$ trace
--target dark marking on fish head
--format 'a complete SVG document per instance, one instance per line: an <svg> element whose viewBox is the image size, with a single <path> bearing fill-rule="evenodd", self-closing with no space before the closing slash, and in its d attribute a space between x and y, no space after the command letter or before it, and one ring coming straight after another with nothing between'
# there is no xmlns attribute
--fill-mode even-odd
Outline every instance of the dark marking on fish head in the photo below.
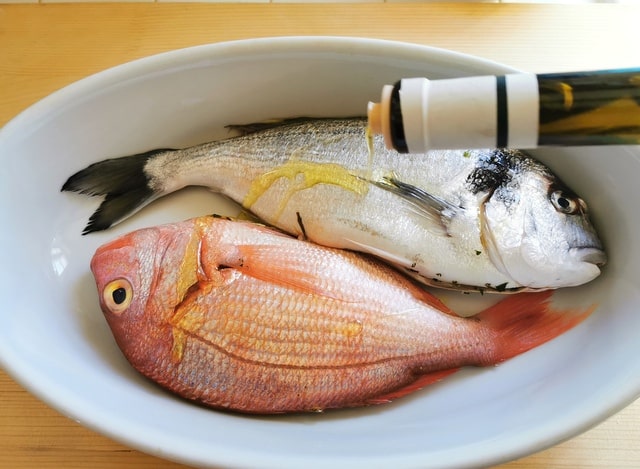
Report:
<svg viewBox="0 0 640 469"><path fill-rule="evenodd" d="M498 188L507 184L514 179L515 174L522 162L523 155L520 151L512 150L496 149L492 151L481 152L476 161L476 166L467 178L466 183L467 188L472 194L485 193L492 193Z"/></svg>
<svg viewBox="0 0 640 469"><path fill-rule="evenodd" d="M496 149L494 150L480 153L476 162L476 166L466 179L466 187L474 195L486 192L487 198L491 198L508 206L518 202L521 190L521 186L525 178L523 176L529 173L536 173L549 178L553 177L546 167L519 150L507 149Z"/></svg>

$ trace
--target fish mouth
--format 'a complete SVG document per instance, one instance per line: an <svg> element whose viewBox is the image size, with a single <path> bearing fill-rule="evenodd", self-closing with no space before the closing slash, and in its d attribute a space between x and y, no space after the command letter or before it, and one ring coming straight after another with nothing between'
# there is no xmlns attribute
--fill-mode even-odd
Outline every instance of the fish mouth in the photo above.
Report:
<svg viewBox="0 0 640 469"><path fill-rule="evenodd" d="M605 252L601 248L594 246L586 246L582 247L577 247L570 250L571 252L579 261L588 263L593 264L599 267L604 266L607 262L607 256Z"/></svg>

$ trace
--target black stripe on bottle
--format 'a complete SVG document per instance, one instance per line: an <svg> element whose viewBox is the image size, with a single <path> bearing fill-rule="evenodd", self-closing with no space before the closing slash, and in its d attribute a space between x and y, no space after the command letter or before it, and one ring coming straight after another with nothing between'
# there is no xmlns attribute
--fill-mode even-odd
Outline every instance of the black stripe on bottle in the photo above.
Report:
<svg viewBox="0 0 640 469"><path fill-rule="evenodd" d="M505 76L496 76L497 106L497 129L496 144L497 148L505 148L508 144L508 132L509 134L508 121L507 94L506 87L506 80Z"/></svg>
<svg viewBox="0 0 640 469"><path fill-rule="evenodd" d="M401 87L401 81L395 82L390 99L390 133L394 149L400 153L408 153L408 148L405 135L399 92Z"/></svg>

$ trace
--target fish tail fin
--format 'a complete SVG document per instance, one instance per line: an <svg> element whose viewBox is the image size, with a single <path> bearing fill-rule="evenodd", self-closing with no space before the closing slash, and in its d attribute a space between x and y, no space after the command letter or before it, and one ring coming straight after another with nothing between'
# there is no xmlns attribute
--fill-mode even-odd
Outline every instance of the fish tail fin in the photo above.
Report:
<svg viewBox="0 0 640 469"><path fill-rule="evenodd" d="M92 196L104 196L104 200L90 218L83 232L85 234L106 229L137 211L156 197L156 192L149 186L150 178L145 172L145 166L148 160L158 154L171 151L167 149L161 149L124 157L108 159L92 164L69 177L62 187L62 191L75 192Z"/></svg>
<svg viewBox="0 0 640 469"><path fill-rule="evenodd" d="M554 309L550 302L552 291L531 293L522 293L511 296L490 307L479 314L478 319L488 327L495 336L496 349L491 357L486 357L488 365L498 363L525 352L553 339L577 325L585 319L596 309L597 305L567 309Z"/></svg>

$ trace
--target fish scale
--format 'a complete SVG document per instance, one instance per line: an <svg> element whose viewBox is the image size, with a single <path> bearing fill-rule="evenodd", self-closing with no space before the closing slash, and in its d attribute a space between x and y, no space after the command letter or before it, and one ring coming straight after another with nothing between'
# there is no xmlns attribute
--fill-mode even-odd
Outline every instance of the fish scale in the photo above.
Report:
<svg viewBox="0 0 640 469"><path fill-rule="evenodd" d="M249 277L241 277L233 286L234 292L226 290L221 301L219 295L202 295L198 298L207 304L188 305L189 310L180 321L179 327L186 327L190 333L230 353L248 360L274 364L291 365L293 361L306 363L310 366L320 366L328 361L326 356L333 356L336 349L347 348L354 353L359 350L354 347L366 341L368 334L377 327L374 323L367 324L367 332L355 334L351 333L349 325L364 320L366 310L363 306L359 314L353 312L348 317L340 316L344 308L335 300L326 297L323 301L307 301L309 295L300 295L287 289L271 288ZM256 289L260 289L260 297L265 296L278 304L282 313L275 317L269 314L259 314L259 310L265 309L259 301L254 301ZM277 358L272 362L265 358L251 355L252 347L245 348L245 342L235 343L237 335L249 341L259 338L262 342L264 355ZM198 319L189 322L188 318L207 310L213 310L226 313L220 318L220 314L210 316L210 322L199 324ZM360 360L365 361L372 357L372 346L360 351ZM314 344L323 344L323 349L311 348ZM406 332L410 330L411 325L407 324ZM301 335L300 331L306 331L305 337ZM191 324L198 325L191 329Z"/></svg>

